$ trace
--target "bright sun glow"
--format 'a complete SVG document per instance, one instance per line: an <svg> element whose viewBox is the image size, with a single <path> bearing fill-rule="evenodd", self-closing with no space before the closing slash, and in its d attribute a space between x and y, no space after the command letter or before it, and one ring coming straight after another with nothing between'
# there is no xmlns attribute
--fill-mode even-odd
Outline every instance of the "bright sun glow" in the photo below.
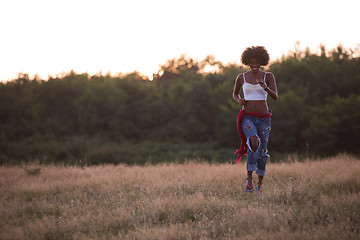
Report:
<svg viewBox="0 0 360 240"><path fill-rule="evenodd" d="M209 72L213 69L212 68L210 65L206 65L203 70L205 71L203 72Z"/></svg>
<svg viewBox="0 0 360 240"><path fill-rule="evenodd" d="M153 80L153 75L155 75L159 73L160 69L160 65L153 64L149 67L147 69L146 67L144 71L140 72L140 73L146 77L151 81Z"/></svg>
<svg viewBox="0 0 360 240"><path fill-rule="evenodd" d="M203 70L205 73L206 73L213 72L211 73L219 71L219 69L218 65L214 65L214 66L208 64L208 65L205 66Z"/></svg>
<svg viewBox="0 0 360 240"><path fill-rule="evenodd" d="M20 71L31 75L38 74L45 79L50 75L54 76L59 73L73 70L79 73L86 72L90 74L98 72L123 73L137 71L152 79L152 74L158 71L158 66L165 63L168 59L176 58L183 54L196 59L203 59L210 54L225 64L230 63L240 63L240 56L244 48L253 45L263 45L268 49L271 59L275 60L294 48L294 43L300 41L300 48L310 47L311 51L315 52L320 44L324 44L328 49L336 47L340 42L346 47L354 47L360 42L360 32L356 31L360 6L360 1L354 0L333 1L329 0L314 1L310 0L294 1L277 0L271 1L259 0L255 7L251 1L228 0L223 2L198 0L169 1L161 0L148 1L142 0L126 1L106 0L102 1L86 0L32 0L0 1L0 31L1 35L0 54L0 80L14 79ZM298 14L294 14L295 5Z"/></svg>

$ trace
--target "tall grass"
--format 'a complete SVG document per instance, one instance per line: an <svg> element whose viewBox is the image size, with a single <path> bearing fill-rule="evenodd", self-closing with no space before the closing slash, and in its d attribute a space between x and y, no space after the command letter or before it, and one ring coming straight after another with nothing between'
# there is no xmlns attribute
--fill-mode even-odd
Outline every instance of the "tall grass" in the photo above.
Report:
<svg viewBox="0 0 360 240"><path fill-rule="evenodd" d="M288 163L268 163L263 195L245 193L243 187L246 176L245 163L239 165L223 164L213 164L189 161L182 164L167 163L147 166L104 165L91 167L59 166L42 166L39 175L29 174L24 168L13 166L0 168L1 205L0 210L0 239L196 239L360 239L360 203L360 161L352 156L340 155L336 157L298 162L293 160ZM36 168L28 165L27 169Z"/></svg>

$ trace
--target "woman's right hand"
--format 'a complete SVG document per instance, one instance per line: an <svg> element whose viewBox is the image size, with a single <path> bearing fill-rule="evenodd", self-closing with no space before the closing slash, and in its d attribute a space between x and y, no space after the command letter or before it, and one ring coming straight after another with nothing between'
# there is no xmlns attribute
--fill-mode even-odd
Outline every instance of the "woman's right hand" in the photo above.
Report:
<svg viewBox="0 0 360 240"><path fill-rule="evenodd" d="M245 104L245 98L239 98L239 99L238 103L242 106L246 105Z"/></svg>

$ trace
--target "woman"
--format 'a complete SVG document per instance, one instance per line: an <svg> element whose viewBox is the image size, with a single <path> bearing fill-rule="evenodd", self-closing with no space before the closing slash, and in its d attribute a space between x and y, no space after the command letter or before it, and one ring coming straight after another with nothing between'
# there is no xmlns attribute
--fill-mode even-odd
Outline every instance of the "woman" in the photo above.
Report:
<svg viewBox="0 0 360 240"><path fill-rule="evenodd" d="M250 70L237 76L235 83L233 94L234 100L244 107L240 111L238 116L237 123L238 130L241 138L241 144L240 149L235 152L238 156L235 162L239 163L242 155L247 154L247 179L245 183L245 192L254 192L253 181L253 170L258 176L258 181L255 190L260 193L262 193L263 180L265 173L266 160L270 157L267 153L267 146L271 124L271 111L268 107L266 100L268 95L276 101L278 97L276 82L274 75L270 72L265 72L260 70L260 66L266 66L269 62L269 55L266 49L262 46L253 46L245 49L241 56L241 60L243 64L249 66ZM240 89L243 88L244 98L240 98Z"/></svg>

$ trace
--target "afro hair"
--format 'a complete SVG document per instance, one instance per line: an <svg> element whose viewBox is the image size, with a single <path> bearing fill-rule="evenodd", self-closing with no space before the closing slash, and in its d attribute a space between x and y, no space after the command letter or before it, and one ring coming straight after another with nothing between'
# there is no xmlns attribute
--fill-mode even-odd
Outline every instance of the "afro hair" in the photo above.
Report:
<svg viewBox="0 0 360 240"><path fill-rule="evenodd" d="M261 46L253 46L245 49L241 56L241 60L244 65L249 65L252 58L254 58L259 62L261 66L265 66L268 65L269 61L269 55L265 47Z"/></svg>

